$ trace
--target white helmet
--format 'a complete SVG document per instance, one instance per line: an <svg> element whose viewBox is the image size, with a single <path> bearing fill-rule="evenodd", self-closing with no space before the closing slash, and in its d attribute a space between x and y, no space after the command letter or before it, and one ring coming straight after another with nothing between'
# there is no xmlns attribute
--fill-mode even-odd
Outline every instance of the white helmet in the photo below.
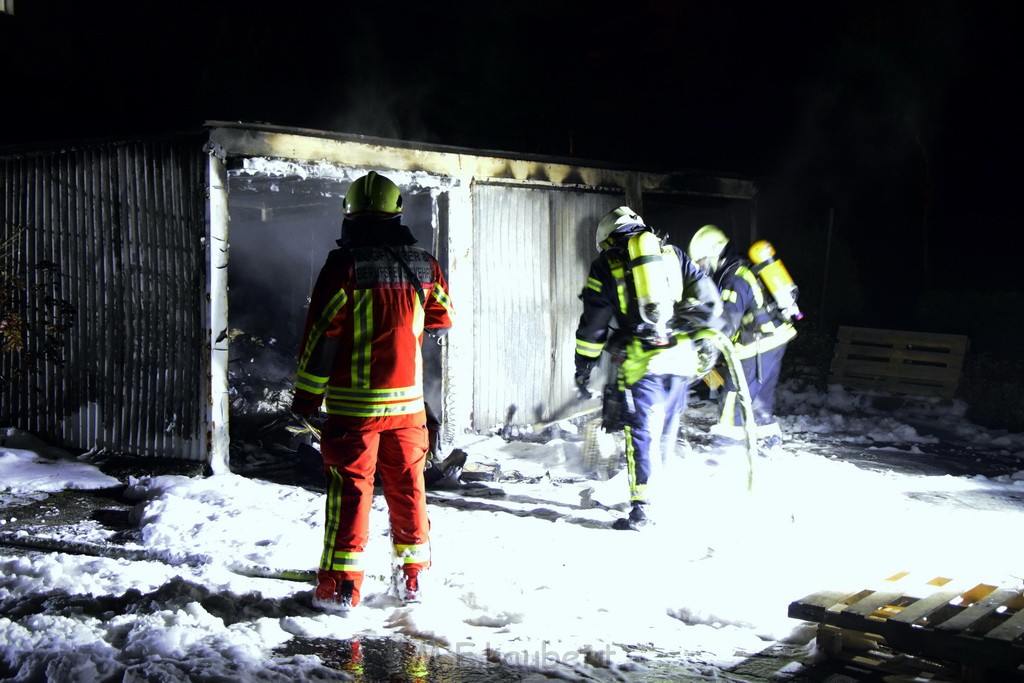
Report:
<svg viewBox="0 0 1024 683"><path fill-rule="evenodd" d="M688 250L691 260L706 273L711 274L718 270L721 264L721 258L725 248L729 242L728 237L717 227L713 225L705 225L698 230L691 239Z"/></svg>
<svg viewBox="0 0 1024 683"><path fill-rule="evenodd" d="M598 250L602 250L610 245L604 244L612 234L633 227L645 227L645 223L639 215L627 206L620 206L607 214L600 220L596 233L596 242Z"/></svg>

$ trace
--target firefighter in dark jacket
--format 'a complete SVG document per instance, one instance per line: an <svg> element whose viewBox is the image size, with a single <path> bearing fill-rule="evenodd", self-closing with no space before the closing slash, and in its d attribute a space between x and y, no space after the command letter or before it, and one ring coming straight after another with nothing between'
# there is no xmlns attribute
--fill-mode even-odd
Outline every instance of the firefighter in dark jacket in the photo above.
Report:
<svg viewBox="0 0 1024 683"><path fill-rule="evenodd" d="M712 277L720 290L724 306L723 316L725 323L722 331L732 339L749 388L759 449L764 452L781 444L782 434L774 414L776 387L779 379L782 361L788 344L797 334L791 319L800 315L794 304L795 312L779 307L771 293L763 288L751 262L735 252L727 236L715 225L705 225L692 236L688 251L692 260L706 273ZM744 425L736 385L726 373L724 392L721 396L721 417L711 431L719 443L739 442L744 439Z"/></svg>
<svg viewBox="0 0 1024 683"><path fill-rule="evenodd" d="M364 573L361 561L367 540L375 472L380 476L389 514L394 560L392 581L396 596L410 602L419 599L420 572L430 565L424 470L428 441L423 385L421 347L424 329L440 334L450 327L452 310L445 279L434 256L414 245L415 239L401 220L402 198L398 187L389 179L372 172L354 181L347 191L340 247L330 252L315 284L299 354L293 412L307 416L319 413L323 404L327 414L320 444L327 487L325 538L313 603L324 609L343 611L358 604Z"/></svg>
<svg viewBox="0 0 1024 683"><path fill-rule="evenodd" d="M720 318L721 302L717 289L678 247L663 242L632 208L622 206L606 214L598 224L596 239L600 255L592 262L582 294L583 310L576 333L575 382L582 396L591 395L588 386L592 371L604 351L608 353L613 374L604 390L604 427L609 430L624 429L631 510L626 524L631 528L647 523L648 488L653 464L661 464L675 451L681 418L684 413L690 384L701 374L702 359L707 362L703 349L691 339L691 334Z"/></svg>

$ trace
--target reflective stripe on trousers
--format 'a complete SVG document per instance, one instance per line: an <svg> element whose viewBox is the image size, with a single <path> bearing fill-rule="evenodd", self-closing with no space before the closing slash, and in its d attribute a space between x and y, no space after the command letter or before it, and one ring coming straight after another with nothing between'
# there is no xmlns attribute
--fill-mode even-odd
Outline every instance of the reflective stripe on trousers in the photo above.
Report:
<svg viewBox="0 0 1024 683"><path fill-rule="evenodd" d="M324 543L320 568L357 572L358 562L368 540L369 518L372 503L375 473L379 472L387 504L393 545L398 556L425 566L430 562L428 538L429 530L423 474L428 443L426 427L417 427L378 431L349 431L328 421L321 444L327 488Z"/></svg>
<svg viewBox="0 0 1024 683"><path fill-rule="evenodd" d="M675 454L681 417L686 409L689 384L687 378L675 375L646 375L630 387L635 408L627 417L626 437L627 471L631 501L646 501L646 489L652 472L652 459L657 458L662 464L670 457Z"/></svg>

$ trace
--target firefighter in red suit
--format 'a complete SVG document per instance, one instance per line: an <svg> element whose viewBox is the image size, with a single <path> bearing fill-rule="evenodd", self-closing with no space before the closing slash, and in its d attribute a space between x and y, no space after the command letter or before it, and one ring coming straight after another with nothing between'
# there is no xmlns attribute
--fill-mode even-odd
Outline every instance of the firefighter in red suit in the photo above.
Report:
<svg viewBox="0 0 1024 683"><path fill-rule="evenodd" d="M322 404L327 414L320 444L327 486L324 545L313 603L322 608L343 611L358 604L364 572L361 562L367 540L375 473L379 474L388 508L394 556L393 588L398 598L411 602L420 599L420 572L431 564L423 470L428 449L421 348L424 331L441 335L451 326L452 309L446 283L435 257L417 246L409 228L402 224L402 198L399 188L387 178L372 171L352 183L345 197L345 214L339 248L330 252L314 286L298 361L292 411L305 416L319 414Z"/></svg>

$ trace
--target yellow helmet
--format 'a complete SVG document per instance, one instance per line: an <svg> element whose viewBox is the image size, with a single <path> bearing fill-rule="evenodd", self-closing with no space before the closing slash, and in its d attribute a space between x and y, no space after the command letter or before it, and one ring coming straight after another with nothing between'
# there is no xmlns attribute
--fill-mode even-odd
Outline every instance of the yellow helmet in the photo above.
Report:
<svg viewBox="0 0 1024 683"><path fill-rule="evenodd" d="M602 250L610 245L604 244L613 233L634 226L644 228L645 224L640 216L630 208L626 206L621 206L607 213L599 222L596 233L597 249Z"/></svg>
<svg viewBox="0 0 1024 683"><path fill-rule="evenodd" d="M698 230L691 239L688 249L688 254L695 264L706 273L714 273L720 266L723 253L730 240L716 225L705 225Z"/></svg>
<svg viewBox="0 0 1024 683"><path fill-rule="evenodd" d="M357 179L351 184L346 194L344 205L345 217L352 218L363 216L392 217L402 213L402 197L399 188L389 179L371 170L368 174Z"/></svg>

